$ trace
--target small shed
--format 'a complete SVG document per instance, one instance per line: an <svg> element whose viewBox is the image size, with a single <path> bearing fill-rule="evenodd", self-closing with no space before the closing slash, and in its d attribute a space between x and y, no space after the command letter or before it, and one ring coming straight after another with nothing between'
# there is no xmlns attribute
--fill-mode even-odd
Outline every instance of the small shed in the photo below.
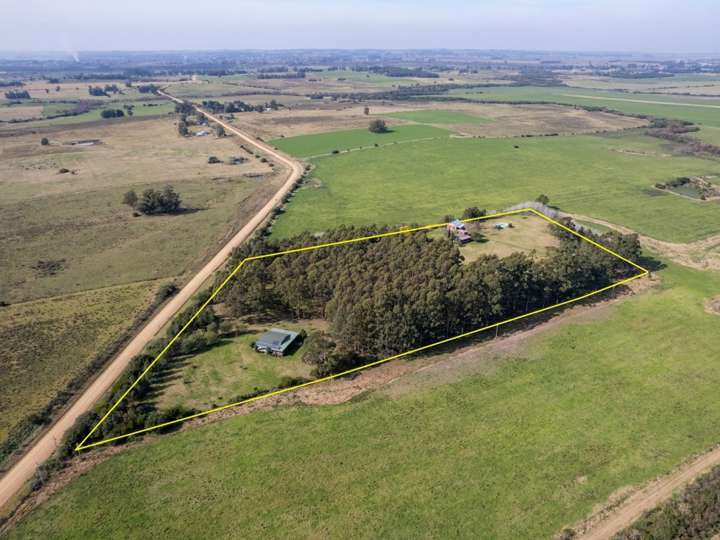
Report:
<svg viewBox="0 0 720 540"><path fill-rule="evenodd" d="M464 230L465 228L465 224L461 221L457 219L454 220L448 224L448 229L449 229L453 231L460 230Z"/></svg>
<svg viewBox="0 0 720 540"><path fill-rule="evenodd" d="M289 347L293 344L298 337L300 333L288 330L276 328L272 328L260 336L254 345L256 351L277 356L284 356Z"/></svg>

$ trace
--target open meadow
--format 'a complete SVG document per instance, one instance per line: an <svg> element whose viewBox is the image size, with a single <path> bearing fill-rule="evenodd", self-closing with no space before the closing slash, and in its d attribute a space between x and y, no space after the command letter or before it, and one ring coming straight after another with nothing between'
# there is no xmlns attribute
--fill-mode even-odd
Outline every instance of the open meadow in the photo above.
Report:
<svg viewBox="0 0 720 540"><path fill-rule="evenodd" d="M676 242L687 242L720 232L720 206L717 201L694 201L656 190L653 184L680 176L720 174L720 162L675 154L665 141L635 134L599 136L543 137L520 139L489 139L445 138L365 149L316 159L312 178L295 195L273 227L273 234L286 238L304 231L321 232L338 223L357 224L375 223L398 224L435 222L448 213L458 215L469 205L498 210L524 201L533 200L541 193L548 195L552 203L564 210L620 223L654 238ZM314 146L319 135L296 139L286 150L303 155L321 148Z"/></svg>
<svg viewBox="0 0 720 540"><path fill-rule="evenodd" d="M720 275L670 266L658 273L660 283L616 303L587 310L525 340L494 349L491 343L435 359L431 367L399 380L381 390L337 406L280 408L226 419L197 428L140 442L82 475L28 516L9 538L60 536L71 538L164 535L230 537L241 531L244 536L350 536L358 538L456 535L508 539L549 537L581 518L616 491L669 471L688 457L716 443L720 414L714 405L720 368L707 358L720 356L720 345L714 336L718 317L705 312L702 303L720 289ZM683 340L667 340L682 326Z"/></svg>
<svg viewBox="0 0 720 540"><path fill-rule="evenodd" d="M180 137L171 119L141 121L93 124L74 129L57 128L43 133L50 144L40 145L40 134L24 134L0 138L0 228L4 233L0 239L0 299L7 307L0 307L0 327L10 352L1 361L12 376L3 379L3 421L0 425L0 443L17 420L39 410L129 329L154 300L160 286L171 281L178 284L218 249L225 239L255 213L283 180L282 174L241 149L230 137ZM134 189L139 195L148 188L161 189L170 183L183 198L180 214L142 215L123 203L124 193ZM209 165L208 157L215 156L222 162ZM232 165L234 156L245 160Z"/></svg>
<svg viewBox="0 0 720 540"><path fill-rule="evenodd" d="M160 284L155 282L140 282L16 304L0 308L0 337L4 352L0 357L0 393L4 397L0 402L0 441L4 440L11 428L23 418L36 411L47 403L94 359L96 355L129 330L138 314L150 305Z"/></svg>
<svg viewBox="0 0 720 540"><path fill-rule="evenodd" d="M590 107L603 107L625 113L645 115L689 121L697 124L720 127L720 98L710 98L690 96L679 96L617 92L561 87L538 88L534 87L497 87L474 90L452 90L449 95L480 101L517 102L538 102L557 103Z"/></svg>

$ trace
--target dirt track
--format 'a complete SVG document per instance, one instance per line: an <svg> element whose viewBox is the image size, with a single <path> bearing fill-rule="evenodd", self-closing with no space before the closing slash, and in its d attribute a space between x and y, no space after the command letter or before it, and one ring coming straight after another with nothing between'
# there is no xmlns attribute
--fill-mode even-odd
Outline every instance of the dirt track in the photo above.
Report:
<svg viewBox="0 0 720 540"><path fill-rule="evenodd" d="M601 512L595 517L589 520L592 524L584 531L579 531L578 540L606 540L632 524L645 512L654 508L671 497L673 493L682 488L704 473L720 463L720 446L694 460L683 465L669 475L654 481L629 497L615 509L605 513Z"/></svg>
<svg viewBox="0 0 720 540"><path fill-rule="evenodd" d="M9 470L0 480L0 508L34 475L38 466L50 457L65 433L74 423L78 416L91 409L126 368L132 358L141 352L145 346L158 332L226 261L236 247L242 244L268 216L274 207L279 204L303 173L302 165L264 144L245 134L206 111L202 111L207 118L223 126L227 132L232 133L250 145L254 146L289 169L288 179L255 216L250 219L196 275L158 312L154 316L57 420L26 452ZM180 101L168 94L160 92L166 97L175 101Z"/></svg>

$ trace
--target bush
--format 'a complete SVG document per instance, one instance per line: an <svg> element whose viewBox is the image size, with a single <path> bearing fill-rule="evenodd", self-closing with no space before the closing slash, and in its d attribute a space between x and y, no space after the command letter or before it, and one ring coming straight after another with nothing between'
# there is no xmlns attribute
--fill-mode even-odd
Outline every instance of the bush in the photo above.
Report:
<svg viewBox="0 0 720 540"><path fill-rule="evenodd" d="M49 145L49 141L48 138L44 137L41 140L41 144L42 146L46 146Z"/></svg>
<svg viewBox="0 0 720 540"><path fill-rule="evenodd" d="M208 164L215 164L222 163L222 161L218 158L215 156L209 156L208 160L207 161Z"/></svg>
<svg viewBox="0 0 720 540"><path fill-rule="evenodd" d="M477 207L470 207L465 209L462 215L462 219L470 219L477 218L485 216L487 212L485 209L481 209Z"/></svg>
<svg viewBox="0 0 720 540"><path fill-rule="evenodd" d="M124 194L122 200L123 204L127 205L134 209L138 201L138 196L134 190L130 190Z"/></svg>
<svg viewBox="0 0 720 540"><path fill-rule="evenodd" d="M173 296L177 293L179 289L175 283L169 283L160 287L158 291L157 296L158 301L163 301Z"/></svg>
<svg viewBox="0 0 720 540"><path fill-rule="evenodd" d="M124 117L125 115L124 111L120 109L106 109L101 112L101 117L105 119L112 118L117 118Z"/></svg>
<svg viewBox="0 0 720 540"><path fill-rule="evenodd" d="M368 130L373 133L384 133L389 132L385 121L381 119L376 119L369 122Z"/></svg>
<svg viewBox="0 0 720 540"><path fill-rule="evenodd" d="M161 191L150 189L145 190L134 206L136 210L146 215L166 213L166 214L177 213L181 207L181 199L179 194L175 192L173 187L168 185Z"/></svg>

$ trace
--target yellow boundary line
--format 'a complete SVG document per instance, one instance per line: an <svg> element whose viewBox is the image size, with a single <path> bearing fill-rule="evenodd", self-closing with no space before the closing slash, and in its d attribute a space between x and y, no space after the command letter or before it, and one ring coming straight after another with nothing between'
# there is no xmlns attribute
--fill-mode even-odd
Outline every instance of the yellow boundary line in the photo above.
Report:
<svg viewBox="0 0 720 540"><path fill-rule="evenodd" d="M341 372L225 405L152 426L88 444L85 443L127 396L138 383L166 353L169 349L207 306L247 262L251 261L371 240L444 227L446 223L434 224L345 240L248 257L242 260L212 293L209 297L124 393L110 408L76 447L76 452L166 427L242 405L290 392L306 387L332 380L445 344L466 338L494 328L583 300L602 293L650 274L649 270L538 211L532 208L524 208L463 220L465 223L530 212L591 244L592 245L638 269L640 273L602 288L583 295L473 330L420 347Z"/></svg>

